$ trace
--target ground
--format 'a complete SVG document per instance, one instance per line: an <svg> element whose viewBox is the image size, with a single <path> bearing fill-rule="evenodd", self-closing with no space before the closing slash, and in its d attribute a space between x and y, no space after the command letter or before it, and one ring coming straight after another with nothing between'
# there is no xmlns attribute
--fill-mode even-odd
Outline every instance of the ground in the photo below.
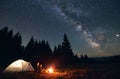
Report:
<svg viewBox="0 0 120 79"><path fill-rule="evenodd" d="M95 64L97 63L94 63L90 64L81 64L61 66L55 69L57 70L53 73L49 73L41 72L43 73L35 72L23 72L7 73L1 73L0 78L1 79L120 79L120 63L99 63Z"/></svg>

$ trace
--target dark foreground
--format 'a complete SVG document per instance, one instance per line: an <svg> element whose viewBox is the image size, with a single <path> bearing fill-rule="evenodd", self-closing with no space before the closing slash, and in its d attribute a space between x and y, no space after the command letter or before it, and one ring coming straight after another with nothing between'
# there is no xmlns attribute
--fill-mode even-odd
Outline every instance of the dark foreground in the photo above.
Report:
<svg viewBox="0 0 120 79"><path fill-rule="evenodd" d="M85 64L77 65L79 64L75 65L67 66L62 66L56 69L56 72L49 74L51 73L46 73L30 72L25 72L9 73L1 73L0 75L0 79L120 79L120 63L106 63L108 64L104 63L105 64L101 63L103 64Z"/></svg>

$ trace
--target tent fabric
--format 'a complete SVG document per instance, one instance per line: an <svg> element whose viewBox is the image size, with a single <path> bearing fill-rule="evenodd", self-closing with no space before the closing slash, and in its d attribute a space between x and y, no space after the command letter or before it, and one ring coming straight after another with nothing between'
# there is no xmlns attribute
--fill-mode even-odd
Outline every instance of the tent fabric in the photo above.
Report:
<svg viewBox="0 0 120 79"><path fill-rule="evenodd" d="M30 62L25 61L21 59L20 59L18 60L17 60L10 64L4 71L5 72L15 72L28 71L34 71L34 69L30 63Z"/></svg>

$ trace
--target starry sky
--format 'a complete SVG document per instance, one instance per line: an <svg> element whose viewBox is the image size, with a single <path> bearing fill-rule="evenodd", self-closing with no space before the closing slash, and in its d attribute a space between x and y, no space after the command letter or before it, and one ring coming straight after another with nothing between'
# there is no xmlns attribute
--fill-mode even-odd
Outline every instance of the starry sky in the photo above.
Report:
<svg viewBox="0 0 120 79"><path fill-rule="evenodd" d="M74 53L78 55L78 56L82 54L86 54L91 57L102 56L120 55L120 0L0 0L0 28L2 28L7 25L9 29L13 29L15 33L19 31L22 36L22 39L23 45L26 45L32 36L36 39L41 40L48 40L52 48L62 42L64 33L66 33L67 34L72 46Z"/></svg>

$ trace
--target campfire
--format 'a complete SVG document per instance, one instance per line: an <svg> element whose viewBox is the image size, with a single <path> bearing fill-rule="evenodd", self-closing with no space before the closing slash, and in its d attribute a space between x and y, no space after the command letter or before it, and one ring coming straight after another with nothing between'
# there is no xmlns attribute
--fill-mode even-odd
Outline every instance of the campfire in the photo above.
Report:
<svg viewBox="0 0 120 79"><path fill-rule="evenodd" d="M46 69L46 72L49 73L54 73L54 71L53 67L50 67Z"/></svg>
<svg viewBox="0 0 120 79"><path fill-rule="evenodd" d="M47 69L48 73L53 73L54 71L52 67L51 67Z"/></svg>

